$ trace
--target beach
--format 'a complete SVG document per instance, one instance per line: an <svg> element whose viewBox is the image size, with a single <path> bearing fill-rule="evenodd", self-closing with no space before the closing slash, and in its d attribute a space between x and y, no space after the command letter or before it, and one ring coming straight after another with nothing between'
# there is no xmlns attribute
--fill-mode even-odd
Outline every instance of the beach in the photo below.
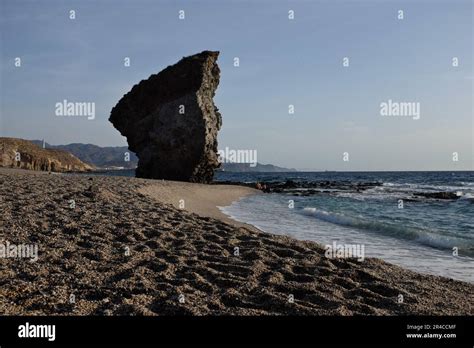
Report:
<svg viewBox="0 0 474 348"><path fill-rule="evenodd" d="M0 226L0 243L16 245L36 245L38 249L37 261L12 256L0 258L0 312L4 315L355 315L470 315L474 314L474 284L431 275L423 275L374 258L367 258L360 262L353 258L326 258L324 248L317 243L262 232L251 226L236 222L222 213L218 207L226 206L242 197L260 193L252 188L229 185L209 185L120 177L46 173L0 168L0 208L2 215Z"/></svg>
<svg viewBox="0 0 474 348"><path fill-rule="evenodd" d="M183 209L201 216L215 218L239 227L246 227L252 230L253 226L236 221L232 219L218 208L228 206L237 200L249 195L256 194L261 194L261 191L247 187L232 185L211 185L183 182L158 180L139 188L139 192L156 200L161 203L170 204L179 209Z"/></svg>

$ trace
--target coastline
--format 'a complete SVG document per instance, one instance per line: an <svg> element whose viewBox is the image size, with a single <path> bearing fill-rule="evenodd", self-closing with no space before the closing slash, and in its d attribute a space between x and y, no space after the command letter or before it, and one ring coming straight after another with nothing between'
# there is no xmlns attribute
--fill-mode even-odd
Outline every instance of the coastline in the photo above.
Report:
<svg viewBox="0 0 474 348"><path fill-rule="evenodd" d="M223 185L204 185L121 177L77 175L33 175L39 172L0 169L1 205L4 215L0 228L4 239L12 243L36 243L40 249L38 261L10 258L0 259L0 272L6 276L0 282L0 312L6 315L170 315L181 314L204 315L361 315L472 315L474 285L437 276L424 275L372 258L359 262L353 259L327 259L320 244L265 233L239 224L219 211L217 205L226 205L243 195L255 193L253 189ZM185 209L176 208L178 199L184 199ZM75 295L75 304L69 302L71 293ZM76 207L69 207L72 199ZM185 302L178 300L183 294Z"/></svg>
<svg viewBox="0 0 474 348"><path fill-rule="evenodd" d="M182 209L201 216L215 218L237 227L245 227L251 229L257 229L255 226L237 221L221 211L219 207L227 206L240 199L248 195L263 194L259 190L244 186L215 184L211 185L184 182L157 180L152 180L153 182L138 189L139 192L152 198L159 202L172 205L178 209Z"/></svg>

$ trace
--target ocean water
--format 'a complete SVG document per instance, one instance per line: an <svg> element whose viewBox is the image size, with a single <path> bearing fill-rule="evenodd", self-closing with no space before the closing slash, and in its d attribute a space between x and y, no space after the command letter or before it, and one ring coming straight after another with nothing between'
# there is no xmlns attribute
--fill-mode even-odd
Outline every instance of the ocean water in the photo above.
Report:
<svg viewBox="0 0 474 348"><path fill-rule="evenodd" d="M364 246L365 257L376 257L397 265L422 273L437 275L474 283L474 172L301 172L279 173L240 173L216 172L215 181L253 182L283 182L287 180L313 182L325 181L358 183L365 182L377 182L382 184L364 191L331 189L311 196L300 196L289 193L270 193L245 197L227 207L220 207L223 212L236 220L251 224L266 232L290 236L297 239L314 241L323 244L356 244ZM413 195L422 192L454 192L460 197L456 200L441 200L425 198ZM134 170L104 172L99 174L134 176ZM289 208L290 200L294 201L294 208ZM453 255L453 248L457 248L458 256ZM403 208L399 208L399 200L403 200Z"/></svg>
<svg viewBox="0 0 474 348"><path fill-rule="evenodd" d="M220 210L237 220L252 224L267 232L286 235L299 239L315 241L324 244L358 244L364 246L365 257L376 257L418 272L443 276L474 283L474 172L371 172L263 173L217 173L216 180L249 182L262 181L331 181L356 183L361 182L378 182L382 184L364 191L335 189L309 196L297 196L291 193L272 193L246 197ZM456 200L442 200L413 196L421 192L454 192L460 197ZM294 207L290 209L290 200L294 200ZM453 255L454 247L458 252L458 256ZM403 200L403 208L399 204L399 200Z"/></svg>

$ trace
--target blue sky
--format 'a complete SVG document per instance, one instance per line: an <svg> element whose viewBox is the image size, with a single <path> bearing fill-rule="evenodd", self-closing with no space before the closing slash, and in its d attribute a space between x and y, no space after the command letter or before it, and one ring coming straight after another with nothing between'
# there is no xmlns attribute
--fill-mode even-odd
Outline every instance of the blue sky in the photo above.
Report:
<svg viewBox="0 0 474 348"><path fill-rule="evenodd" d="M214 101L223 115L223 126L219 135L219 148L257 149L259 162L301 169L324 170L473 170L473 51L472 0L422 1L301 1L242 0L236 1L162 1L126 0L46 1L0 0L1 63L0 118L1 135L31 139L43 139L52 144L79 142L101 145L126 145L126 141L107 120L111 109L134 84L186 56L208 49L220 51L221 82ZM96 119L55 117L55 104L64 100L96 103ZM384 117L380 115L380 103L389 99L402 102L420 102L421 113L419 121L406 117ZM131 67L123 67L123 57L131 57ZM342 67L342 57L350 57L350 67ZM185 10L186 20L178 20L178 10ZM233 57L240 57L240 68L233 67ZM295 105L295 115L288 115L288 104ZM14 67L15 56L22 59L22 67ZM459 57L459 67L452 67L452 57ZM70 9L77 11L75 20L68 19ZM288 20L289 9L295 11L295 20ZM404 20L397 19L398 10L404 10ZM452 161L453 152L459 153L459 162ZM343 161L343 152L349 152L349 161Z"/></svg>

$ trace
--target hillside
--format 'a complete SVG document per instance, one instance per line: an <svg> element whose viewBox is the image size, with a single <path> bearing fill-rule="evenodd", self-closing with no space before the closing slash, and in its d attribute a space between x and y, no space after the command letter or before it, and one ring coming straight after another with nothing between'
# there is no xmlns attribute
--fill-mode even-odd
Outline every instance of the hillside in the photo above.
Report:
<svg viewBox="0 0 474 348"><path fill-rule="evenodd" d="M65 151L57 149L45 149L29 141L16 138L2 138L0 140L0 167L7 167L43 171L61 172L74 171L89 171L95 168L88 164L83 162L75 156Z"/></svg>
<svg viewBox="0 0 474 348"><path fill-rule="evenodd" d="M111 169L115 168L132 169L136 168L138 161L138 157L125 146L119 147L102 147L92 144L75 143L64 145L51 145L45 142L45 147L48 149L60 149L71 153L81 160L91 164L100 169ZM32 142L40 146L44 143L40 140L32 140ZM127 152L129 155L129 161L126 161Z"/></svg>

